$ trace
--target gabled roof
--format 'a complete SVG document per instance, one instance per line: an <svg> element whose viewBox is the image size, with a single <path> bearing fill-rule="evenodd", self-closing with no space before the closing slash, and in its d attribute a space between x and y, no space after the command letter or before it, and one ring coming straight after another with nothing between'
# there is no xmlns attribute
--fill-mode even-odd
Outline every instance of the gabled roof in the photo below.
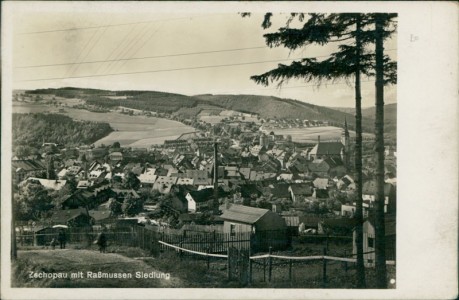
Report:
<svg viewBox="0 0 459 300"><path fill-rule="evenodd" d="M319 189L326 189L328 185L328 179L326 178L317 178L313 181L314 187L315 187Z"/></svg>
<svg viewBox="0 0 459 300"><path fill-rule="evenodd" d="M310 196L313 194L313 189L310 183L296 183L290 185L290 188L293 194L297 195Z"/></svg>
<svg viewBox="0 0 459 300"><path fill-rule="evenodd" d="M60 190L63 186L64 187L67 181L65 180L57 180L45 179L41 178L29 177L29 178L22 182L21 185L25 182L37 182L45 188L48 189L56 190Z"/></svg>
<svg viewBox="0 0 459 300"><path fill-rule="evenodd" d="M286 198L290 197L289 188L290 184L276 183L271 185L270 186L270 192L274 198Z"/></svg>
<svg viewBox="0 0 459 300"><path fill-rule="evenodd" d="M73 219L81 215L87 215L85 208L76 208L78 209L73 209L61 210L55 211L50 218L50 221L56 223L64 224Z"/></svg>
<svg viewBox="0 0 459 300"><path fill-rule="evenodd" d="M35 171L42 170L46 169L46 167L42 161L34 160L15 160L13 161L12 162L12 167L17 170L17 169L21 169L25 171Z"/></svg>
<svg viewBox="0 0 459 300"><path fill-rule="evenodd" d="M191 195L195 202L204 202L208 201L212 199L214 195L214 189L212 188L205 188L207 189L203 189L195 191L190 191L189 194ZM222 187L218 187L218 196L221 197L225 196L226 194Z"/></svg>
<svg viewBox="0 0 459 300"><path fill-rule="evenodd" d="M342 148L344 147L342 143L340 142L321 142L317 145L318 147L317 148L316 155L340 155L341 153Z"/></svg>
<svg viewBox="0 0 459 300"><path fill-rule="evenodd" d="M237 205L231 205L230 209L225 210L221 217L224 220L232 221L249 224L254 224L270 210L264 209L251 207L247 206Z"/></svg>

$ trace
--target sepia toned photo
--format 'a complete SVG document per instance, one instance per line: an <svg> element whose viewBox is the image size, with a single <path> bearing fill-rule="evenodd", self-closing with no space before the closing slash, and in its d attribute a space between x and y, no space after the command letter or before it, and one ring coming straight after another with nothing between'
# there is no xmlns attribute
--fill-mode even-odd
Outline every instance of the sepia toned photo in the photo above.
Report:
<svg viewBox="0 0 459 300"><path fill-rule="evenodd" d="M399 31L400 14L395 10L324 12L318 9L279 11L240 8L230 11L157 9L149 4L142 10L123 9L123 5L87 7L78 4L18 11L10 18L11 122L11 194L9 275L11 288L71 289L102 288L117 289L147 288L182 289L336 290L398 289L398 202L409 202L397 183L398 124L397 120Z"/></svg>

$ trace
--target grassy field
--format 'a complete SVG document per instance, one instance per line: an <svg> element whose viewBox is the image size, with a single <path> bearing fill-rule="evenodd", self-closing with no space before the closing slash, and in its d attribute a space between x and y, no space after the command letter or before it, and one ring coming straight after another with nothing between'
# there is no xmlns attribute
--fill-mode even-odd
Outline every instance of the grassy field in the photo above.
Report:
<svg viewBox="0 0 459 300"><path fill-rule="evenodd" d="M322 141L329 141L333 140L335 141L340 139L343 129L341 128L330 126L324 126L322 127L293 128L285 129L281 129L277 128L273 129L265 129L269 132L272 131L278 135L291 135L294 142L313 143L317 141L319 134ZM371 134L363 133L363 137L368 137L372 136ZM355 137L355 132L349 131L351 137Z"/></svg>
<svg viewBox="0 0 459 300"><path fill-rule="evenodd" d="M146 252L138 248L113 245L109 246L106 253L102 254L98 252L94 245L87 248L80 248L70 245L70 249L58 250L53 250L34 247L22 248L18 253L18 258L12 269L13 287L40 287L91 288L95 287L118 288L200 288L300 288L355 288L356 277L355 266L351 263L345 266L342 262L327 261L327 280L324 287L323 276L323 260L305 261L301 262L297 261L292 264L291 279L289 275L289 261L273 258L273 262L271 281L268 281L268 268L264 268L265 259L259 259L253 264L252 273L252 283L247 286L243 286L236 280L229 281L227 275L226 259L218 258L211 258L208 269L206 260L203 256L187 255L179 256L175 250L166 250L157 257L152 257ZM294 243L290 250L272 253L278 255L299 256L322 255L323 243ZM41 273L40 272L71 275L72 273L83 272L83 276L79 278L59 278L55 279L29 278L31 273ZM88 278L88 272L119 273L132 274L132 278L125 279L121 278L112 279L104 278ZM350 244L338 244L330 243L328 255L340 256L344 249L348 249ZM136 278L136 272L143 274L170 274L170 279ZM375 270L370 268L366 270L368 288L374 288L375 278ZM395 278L395 270L394 266L388 266L388 280ZM396 284L390 284L388 288L394 288Z"/></svg>
<svg viewBox="0 0 459 300"><path fill-rule="evenodd" d="M79 109L69 108L65 107L63 114L77 120L91 121L98 122L108 122L115 131L95 143L96 147L101 144L110 145L117 141L123 146L139 148L145 148L155 144L161 144L167 139L174 139L180 136L181 134L195 131L195 129L176 121L161 118L141 116L131 116L113 112L103 113L97 113ZM14 103L13 108L13 112L21 113L36 112L58 112L58 108L41 104L19 103Z"/></svg>
<svg viewBox="0 0 459 300"><path fill-rule="evenodd" d="M94 249L62 249L51 250L49 249L18 251L18 261L13 265L12 287L40 287L63 288L98 288L102 287L107 288L166 288L181 287L187 285L179 278L178 278L168 270L160 270L139 259L135 259L114 253L100 253ZM93 275L89 273L99 274L98 272L115 274L131 274L131 278L96 278L101 276ZM66 273L68 278L34 278L36 274L43 273L62 274L64 275L54 275L63 277ZM166 274L161 278L143 278L143 274L154 274L153 277L161 277L161 273ZM78 274L79 271L83 275L72 278L72 274ZM136 272L140 272L140 278L136 278ZM169 280L165 275L170 274Z"/></svg>

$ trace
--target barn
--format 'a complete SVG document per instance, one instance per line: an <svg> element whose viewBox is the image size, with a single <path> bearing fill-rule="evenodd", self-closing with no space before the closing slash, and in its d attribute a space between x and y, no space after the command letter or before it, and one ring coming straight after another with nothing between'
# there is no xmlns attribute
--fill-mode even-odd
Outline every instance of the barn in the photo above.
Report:
<svg viewBox="0 0 459 300"><path fill-rule="evenodd" d="M289 242L285 220L277 214L267 209L263 209L240 205L231 205L221 216L224 222L223 227L223 232L227 234L227 238L230 239L243 235L250 236L251 242L251 247L253 251L267 251L271 246L273 250L279 249L283 249L288 246Z"/></svg>

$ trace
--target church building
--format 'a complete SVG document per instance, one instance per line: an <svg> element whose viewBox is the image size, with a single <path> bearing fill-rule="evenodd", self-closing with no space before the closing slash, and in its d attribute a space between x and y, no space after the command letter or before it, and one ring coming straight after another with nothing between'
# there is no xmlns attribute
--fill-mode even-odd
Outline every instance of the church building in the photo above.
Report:
<svg viewBox="0 0 459 300"><path fill-rule="evenodd" d="M342 132L340 141L332 141L320 142L320 134L318 137L318 142L311 150L308 154L308 159L311 160L331 158L336 159L341 159L344 165L348 166L350 161L351 150L350 141L350 137L349 132L347 126L347 120L345 120L345 124L344 129Z"/></svg>

